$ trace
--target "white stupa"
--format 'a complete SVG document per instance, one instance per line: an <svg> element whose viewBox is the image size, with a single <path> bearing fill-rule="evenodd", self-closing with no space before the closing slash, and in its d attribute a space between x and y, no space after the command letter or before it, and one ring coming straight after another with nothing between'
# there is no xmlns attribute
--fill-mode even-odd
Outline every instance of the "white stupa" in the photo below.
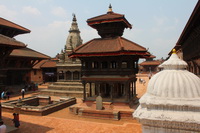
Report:
<svg viewBox="0 0 200 133"><path fill-rule="evenodd" d="M186 62L178 58L178 57L174 50L170 58L162 64L164 70L154 75L149 82L147 92L141 97L139 106L133 114L133 117L137 119L142 125L142 129L143 133L193 133L200 132L200 78L190 72L186 70L187 64Z"/></svg>

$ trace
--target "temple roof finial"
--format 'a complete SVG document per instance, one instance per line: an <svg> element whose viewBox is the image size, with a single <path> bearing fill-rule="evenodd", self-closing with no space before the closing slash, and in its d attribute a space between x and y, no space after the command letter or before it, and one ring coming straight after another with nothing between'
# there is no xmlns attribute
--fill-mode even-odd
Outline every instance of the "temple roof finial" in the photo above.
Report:
<svg viewBox="0 0 200 133"><path fill-rule="evenodd" d="M173 49L172 52L172 54L176 54L176 49Z"/></svg>
<svg viewBox="0 0 200 133"><path fill-rule="evenodd" d="M113 11L112 12L112 7L110 3L109 8L107 13L112 13Z"/></svg>
<svg viewBox="0 0 200 133"><path fill-rule="evenodd" d="M72 17L73 15L73 21L77 21L76 16L73 12Z"/></svg>

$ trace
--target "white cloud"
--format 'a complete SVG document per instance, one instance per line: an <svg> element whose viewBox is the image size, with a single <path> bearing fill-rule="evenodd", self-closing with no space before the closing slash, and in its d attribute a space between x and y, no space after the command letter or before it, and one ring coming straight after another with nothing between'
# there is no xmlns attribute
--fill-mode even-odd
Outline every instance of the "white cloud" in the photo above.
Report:
<svg viewBox="0 0 200 133"><path fill-rule="evenodd" d="M40 15L41 13L38 9L30 6L25 6L27 7L23 7L22 12L26 14L36 15Z"/></svg>
<svg viewBox="0 0 200 133"><path fill-rule="evenodd" d="M151 29L151 32L158 34L165 32L165 33L170 34L170 32L174 32L172 31L176 30L177 25L179 24L179 20L176 18L169 18L165 16L161 17L154 16L153 18L153 22L154 24Z"/></svg>
<svg viewBox="0 0 200 133"><path fill-rule="evenodd" d="M0 16L4 18L11 19L15 18L17 14L16 12L9 9L4 5L0 5Z"/></svg>
<svg viewBox="0 0 200 133"><path fill-rule="evenodd" d="M41 52L50 56L53 57L58 53L60 53L61 49L63 49L68 35L68 31L70 27L71 23L72 22L60 21L54 21L45 26L37 27L32 27L31 33L26 35L18 36L16 38L21 41L29 45L27 46L39 52Z"/></svg>
<svg viewBox="0 0 200 133"><path fill-rule="evenodd" d="M83 43L87 43L86 42L91 40L95 38L100 38L100 37L95 29L89 28L88 29L84 28L85 29L80 29L81 33L80 33L82 40L83 38Z"/></svg>
<svg viewBox="0 0 200 133"><path fill-rule="evenodd" d="M60 17L66 17L67 15L66 10L64 8L60 7L56 7L54 8L53 8L51 12L52 12L53 15Z"/></svg>
<svg viewBox="0 0 200 133"><path fill-rule="evenodd" d="M48 24L48 27L53 29L58 28L66 28L66 26L70 24L69 20L68 22L62 21L53 21L52 23Z"/></svg>
<svg viewBox="0 0 200 133"><path fill-rule="evenodd" d="M169 19L166 17L165 16L161 17L154 16L153 19L154 20L156 25L158 26L162 26L166 24L166 21L167 23Z"/></svg>

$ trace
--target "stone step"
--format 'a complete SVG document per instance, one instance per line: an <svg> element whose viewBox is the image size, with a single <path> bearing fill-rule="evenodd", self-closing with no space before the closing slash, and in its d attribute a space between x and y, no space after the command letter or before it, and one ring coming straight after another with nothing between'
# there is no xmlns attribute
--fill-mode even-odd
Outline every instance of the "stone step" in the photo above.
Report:
<svg viewBox="0 0 200 133"><path fill-rule="evenodd" d="M82 98L83 96L83 91L73 91L59 90L51 90L47 89L45 90L41 90L40 93L41 95L56 96L64 96L77 97ZM87 95L88 95L87 91L86 94Z"/></svg>
<svg viewBox="0 0 200 133"><path fill-rule="evenodd" d="M51 90L60 90L73 91L83 91L83 86L63 86L51 85L53 86L49 86L48 89Z"/></svg>
<svg viewBox="0 0 200 133"><path fill-rule="evenodd" d="M62 85L60 86L64 85L69 86L67 85L74 86L72 85L77 86L82 86L82 83L80 82L55 82L51 85Z"/></svg>

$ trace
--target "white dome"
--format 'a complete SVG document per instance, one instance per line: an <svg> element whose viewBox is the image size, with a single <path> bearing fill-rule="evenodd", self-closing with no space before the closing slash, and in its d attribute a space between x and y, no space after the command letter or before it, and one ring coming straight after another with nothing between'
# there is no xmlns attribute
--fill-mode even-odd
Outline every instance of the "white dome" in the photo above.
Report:
<svg viewBox="0 0 200 133"><path fill-rule="evenodd" d="M148 84L147 92L143 95L139 101L140 103L139 107L133 112L133 117L139 120L142 125L143 133L147 133L160 132L164 133L175 132L179 133L184 132L189 130L194 131L200 131L200 89L200 78L185 69L187 67L187 63L179 59L176 54L172 54L170 58L161 65L164 69L164 70L154 75L151 79Z"/></svg>
<svg viewBox="0 0 200 133"><path fill-rule="evenodd" d="M148 93L155 96L170 98L200 98L200 81L199 77L198 77L192 73L184 69L187 67L187 63L184 61L179 59L177 55L176 54L172 54L172 56L166 61L161 65L164 67L164 70L160 72L153 76L148 85L147 92Z"/></svg>

